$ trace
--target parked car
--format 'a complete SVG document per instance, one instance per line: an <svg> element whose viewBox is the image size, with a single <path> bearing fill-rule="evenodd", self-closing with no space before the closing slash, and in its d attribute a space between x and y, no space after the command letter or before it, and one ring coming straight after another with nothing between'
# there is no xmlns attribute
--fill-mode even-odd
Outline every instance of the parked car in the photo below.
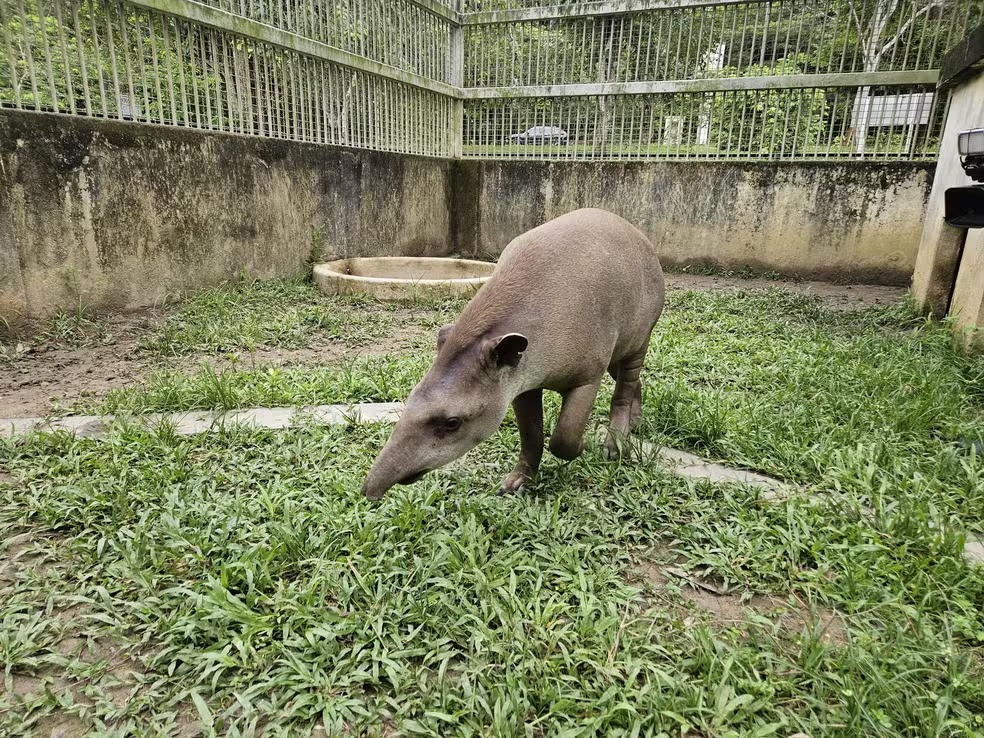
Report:
<svg viewBox="0 0 984 738"><path fill-rule="evenodd" d="M567 132L558 127L542 126L535 126L524 132L511 135L511 140L515 143L525 144L530 143L553 143L562 144L567 142L568 138Z"/></svg>

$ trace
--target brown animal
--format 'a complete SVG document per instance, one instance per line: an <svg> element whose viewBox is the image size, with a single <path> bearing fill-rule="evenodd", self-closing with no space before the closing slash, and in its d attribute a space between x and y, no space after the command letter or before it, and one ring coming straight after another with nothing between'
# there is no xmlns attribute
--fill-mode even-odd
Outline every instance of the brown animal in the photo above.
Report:
<svg viewBox="0 0 984 738"><path fill-rule="evenodd" d="M481 287L453 325L439 329L437 356L428 373L409 395L404 412L364 482L363 491L368 498L379 499L395 484L407 484L465 454L496 431L512 402L520 431L521 449L517 467L503 479L500 492L518 491L538 470L544 445L542 390L560 392L563 406L548 445L552 454L568 461L582 453L589 416L606 369L616 381L604 454L613 458L641 417L641 371L652 331L664 306L664 276L654 247L638 229L610 212L586 208L561 216L514 239L505 249L490 280Z"/></svg>

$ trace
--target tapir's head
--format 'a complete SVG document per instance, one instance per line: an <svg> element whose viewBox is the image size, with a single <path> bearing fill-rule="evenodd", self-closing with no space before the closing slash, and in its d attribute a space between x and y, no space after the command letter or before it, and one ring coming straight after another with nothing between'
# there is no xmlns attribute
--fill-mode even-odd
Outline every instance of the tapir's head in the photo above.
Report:
<svg viewBox="0 0 984 738"><path fill-rule="evenodd" d="M528 342L525 336L513 333L480 338L463 346L447 346L450 327L440 329L438 337L438 355L427 374L408 396L404 410L390 438L375 461L363 485L363 492L369 499L380 499L393 485L414 483L425 474L458 458L492 435L500 425L514 396L514 376Z"/></svg>

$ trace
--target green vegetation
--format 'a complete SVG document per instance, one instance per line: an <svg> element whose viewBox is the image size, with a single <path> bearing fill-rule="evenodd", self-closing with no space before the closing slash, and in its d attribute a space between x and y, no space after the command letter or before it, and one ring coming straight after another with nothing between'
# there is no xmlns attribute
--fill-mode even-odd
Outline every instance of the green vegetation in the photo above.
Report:
<svg viewBox="0 0 984 738"><path fill-rule="evenodd" d="M818 147L825 131L828 105L824 90L808 89L781 91L772 89L714 95L710 111L709 127L711 141L724 151L741 151L756 155L782 153ZM720 72L723 77L759 77L771 74L782 76L800 75L804 73L805 55L797 59L782 59L768 66L754 65L745 68L727 67Z"/></svg>
<svg viewBox="0 0 984 738"><path fill-rule="evenodd" d="M0 645L7 689L0 697L0 734L30 735L66 719L104 735L155 734L289 735L323 726L329 735L651 735L974 736L984 730L984 567L969 567L960 554L968 531L984 532L984 459L972 445L984 439L984 362L954 354L945 327L923 321L905 304L853 313L830 312L814 299L776 289L743 293L675 292L657 330L646 370L645 437L801 481L805 492L777 505L742 486L716 486L672 476L653 463L604 462L594 448L569 465L550 459L528 494L508 499L491 494L519 448L514 422L466 458L371 505L358 492L361 479L388 430L386 426L315 427L286 432L234 430L193 437L135 429L122 420L102 442L49 434L0 445L0 546ZM111 398L123 410L247 404L266 397L283 403L400 397L426 367L432 347L415 356L361 360L333 370L260 369L168 377L173 395L159 394L165 380ZM167 346L228 347L244 325L272 325L310 298L301 285L254 285L227 299L210 294L186 305L171 324ZM420 308L416 320L432 327L454 307ZM296 332L250 328L250 334L302 342ZM207 335L209 304L216 305L218 333ZM716 613L696 606L707 599L732 606ZM194 395L209 380L226 389ZM17 573L4 564L16 549Z"/></svg>
<svg viewBox="0 0 984 738"><path fill-rule="evenodd" d="M187 354L192 352L251 351L261 347L296 348L330 342L359 346L391 334L396 324L394 307L376 301L324 295L307 283L298 281L279 281L257 282L243 281L231 286L202 291L183 304L167 318L162 327L142 343L145 349L159 355Z"/></svg>
<svg viewBox="0 0 984 738"><path fill-rule="evenodd" d="M426 352L407 357L391 354L379 357L348 359L317 367L288 367L260 366L252 368L233 368L218 370L205 362L191 375L168 369L155 372L143 385L111 391L100 406L77 408L115 414L198 409L230 409L255 406L266 407L329 404L353 402L401 401L424 374L431 358Z"/></svg>
<svg viewBox="0 0 984 738"><path fill-rule="evenodd" d="M776 289L743 293L673 292L668 309L655 332L646 369L646 434L667 444L692 448L732 463L810 484L839 484L876 466L878 483L891 490L899 478L915 477L917 485L933 487L949 509L961 509L984 522L984 491L979 463L967 465L964 447L984 439L984 412L981 407L984 363L954 354L947 328L923 321L906 305L849 313L829 312L814 298ZM315 368L255 366L217 370L206 364L191 375L163 369L141 385L111 392L99 409L113 413L402 400L424 373L433 355L432 329L453 319L456 303L418 309L417 323L425 325L418 353L353 359ZM150 345L169 335L167 345L221 348L241 343L235 332L243 327L250 335L263 320L286 329L268 331L272 336L300 340L293 318L307 313L304 300L321 301L313 287L278 283L246 287L232 293L207 292L173 317ZM231 321L221 317L229 304L238 305ZM205 342L196 337L214 328L215 334ZM878 463L887 453L898 465ZM283 295L296 295L297 311ZM603 394L598 409L602 415L608 399Z"/></svg>

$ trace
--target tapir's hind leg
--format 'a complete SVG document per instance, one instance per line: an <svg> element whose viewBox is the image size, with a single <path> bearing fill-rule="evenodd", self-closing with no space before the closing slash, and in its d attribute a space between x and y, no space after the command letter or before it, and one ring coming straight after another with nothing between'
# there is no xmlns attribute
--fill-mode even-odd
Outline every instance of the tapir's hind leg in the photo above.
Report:
<svg viewBox="0 0 984 738"><path fill-rule="evenodd" d="M609 370L616 382L611 404L609 428L607 438L603 448L603 455L609 459L617 458L630 433L638 424L641 418L642 406L641 383L640 376L647 350L642 351L621 361L613 371Z"/></svg>
<svg viewBox="0 0 984 738"><path fill-rule="evenodd" d="M570 389L563 394L562 408L555 428L550 440L549 447L552 454L560 459L571 460L580 455L584 447L584 436L586 428L600 384L600 378L595 382Z"/></svg>
<svg viewBox="0 0 984 738"><path fill-rule="evenodd" d="M520 435L521 447L519 459L514 470L503 479L498 493L505 494L519 491L537 472L542 458L544 442L543 421L542 390L534 389L518 396L512 401Z"/></svg>

